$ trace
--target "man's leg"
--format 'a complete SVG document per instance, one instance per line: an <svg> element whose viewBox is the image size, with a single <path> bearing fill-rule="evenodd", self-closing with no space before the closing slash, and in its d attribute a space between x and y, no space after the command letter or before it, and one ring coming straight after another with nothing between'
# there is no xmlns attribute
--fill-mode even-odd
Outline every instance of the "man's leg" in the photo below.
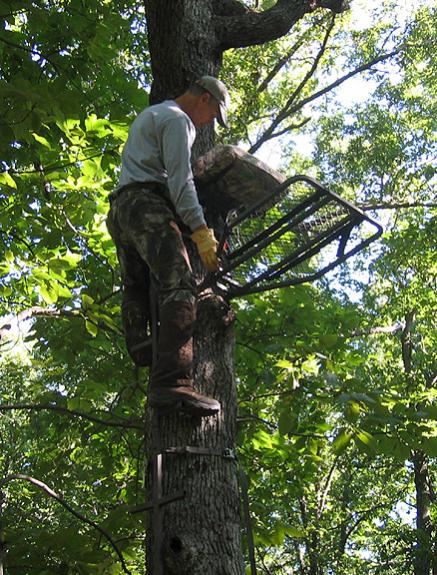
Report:
<svg viewBox="0 0 437 575"><path fill-rule="evenodd" d="M215 400L194 392L192 378L193 346L192 338L195 319L196 287L185 245L179 228L175 222L173 214L162 197L141 190L133 192L128 191L117 198L117 223L127 236L129 243L149 267L158 291L160 324L157 358L151 377L149 400L152 406L163 409L180 407L189 412L199 415L210 415L219 411L221 405Z"/></svg>
<svg viewBox="0 0 437 575"><path fill-rule="evenodd" d="M149 255L149 264L156 281L159 300L159 317L160 323L156 365L153 368L150 381L149 400L150 404L157 409L166 410L179 408L194 415L212 415L220 410L219 402L196 392L193 387L193 334L196 316L195 284L187 252L178 225L171 220L160 232L160 248Z"/></svg>
<svg viewBox="0 0 437 575"><path fill-rule="evenodd" d="M134 285L124 284L122 298L122 321L126 342L127 349L130 356L136 365L143 367L152 365L152 342L150 332L149 286L147 281L139 282ZM148 269L143 269L143 273L147 278L148 274Z"/></svg>
<svg viewBox="0 0 437 575"><path fill-rule="evenodd" d="M117 255L120 265L123 284L121 313L123 329L128 353L136 365L143 367L152 365L152 342L150 334L150 304L149 300L150 278L149 269L134 248L130 246L125 235L119 227L115 218L116 210L111 208L107 222L108 230L117 248Z"/></svg>

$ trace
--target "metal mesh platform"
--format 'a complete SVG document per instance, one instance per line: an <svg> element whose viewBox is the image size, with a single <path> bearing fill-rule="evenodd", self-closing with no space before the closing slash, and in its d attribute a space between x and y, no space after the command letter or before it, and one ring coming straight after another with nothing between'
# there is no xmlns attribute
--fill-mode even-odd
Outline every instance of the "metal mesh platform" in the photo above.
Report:
<svg viewBox="0 0 437 575"><path fill-rule="evenodd" d="M219 254L224 268L216 275L217 285L231 297L314 281L368 245L382 234L382 227L353 205L328 190L315 180L303 175L295 175L279 185L262 201L241 213L234 212L229 215L219 245Z"/></svg>

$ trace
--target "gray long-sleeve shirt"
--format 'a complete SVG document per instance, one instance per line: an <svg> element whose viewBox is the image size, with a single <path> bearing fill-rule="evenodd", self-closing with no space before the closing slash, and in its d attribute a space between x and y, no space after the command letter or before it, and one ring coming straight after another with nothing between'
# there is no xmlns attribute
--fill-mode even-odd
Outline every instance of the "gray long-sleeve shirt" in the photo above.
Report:
<svg viewBox="0 0 437 575"><path fill-rule="evenodd" d="M192 147L196 134L195 127L188 115L183 112L176 102L171 100L167 100L159 104L151 106L143 110L132 123L127 140L122 153L122 167L117 189L134 182L157 182L166 185L169 191L169 197L177 213L181 219L190 229L194 230L205 223L202 207L200 206L193 180L190 160Z"/></svg>

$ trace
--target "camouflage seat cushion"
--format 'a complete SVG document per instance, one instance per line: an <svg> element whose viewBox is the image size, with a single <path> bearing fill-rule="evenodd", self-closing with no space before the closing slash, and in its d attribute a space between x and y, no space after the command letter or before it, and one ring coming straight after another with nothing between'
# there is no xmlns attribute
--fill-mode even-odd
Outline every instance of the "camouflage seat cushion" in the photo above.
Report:
<svg viewBox="0 0 437 575"><path fill-rule="evenodd" d="M285 180L284 176L257 158L236 146L228 145L219 145L197 159L193 167L193 172L197 189L199 193L200 202L209 207L213 206L224 212L237 208L252 206L267 195L279 184Z"/></svg>

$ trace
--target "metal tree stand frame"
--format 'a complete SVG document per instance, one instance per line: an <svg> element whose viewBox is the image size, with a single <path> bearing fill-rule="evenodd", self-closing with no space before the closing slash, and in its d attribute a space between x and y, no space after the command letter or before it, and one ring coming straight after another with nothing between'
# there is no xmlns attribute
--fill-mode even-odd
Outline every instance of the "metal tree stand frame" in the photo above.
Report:
<svg viewBox="0 0 437 575"><path fill-rule="evenodd" d="M213 277L219 289L228 299L255 293L299 284L316 280L367 246L382 234L383 228L361 210L324 187L317 181L305 175L294 175L276 187L259 202L239 213L234 211L228 216L220 239L218 251L224 267Z"/></svg>

